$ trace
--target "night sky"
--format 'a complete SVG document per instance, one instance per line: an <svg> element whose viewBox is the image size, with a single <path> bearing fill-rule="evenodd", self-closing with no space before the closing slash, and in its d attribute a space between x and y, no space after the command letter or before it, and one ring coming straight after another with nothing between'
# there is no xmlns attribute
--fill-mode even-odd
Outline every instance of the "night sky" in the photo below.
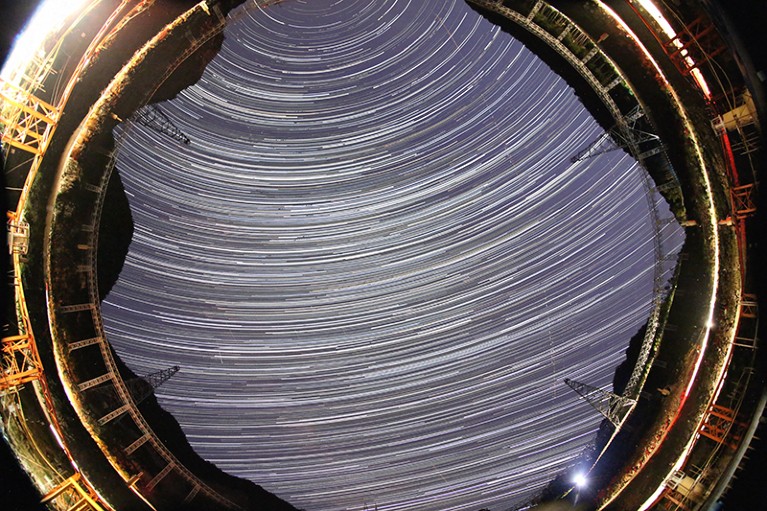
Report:
<svg viewBox="0 0 767 511"><path fill-rule="evenodd" d="M193 141L186 147L136 124L129 128L117 163L130 200L136 228L124 271L102 308L108 337L122 358L140 375L178 364L182 370L157 391L161 404L176 416L196 450L224 470L252 480L295 505L311 511L354 509L441 511L506 507L531 495L569 465L592 439L601 417L562 382L565 377L607 387L628 343L649 314L653 279L653 232L639 166L620 150L573 165L569 158L602 133L568 86L519 43L474 13L463 1L290 0L264 11L252 9L227 27L225 46L199 83L161 107ZM666 253L678 250L684 233L676 224L664 227Z"/></svg>

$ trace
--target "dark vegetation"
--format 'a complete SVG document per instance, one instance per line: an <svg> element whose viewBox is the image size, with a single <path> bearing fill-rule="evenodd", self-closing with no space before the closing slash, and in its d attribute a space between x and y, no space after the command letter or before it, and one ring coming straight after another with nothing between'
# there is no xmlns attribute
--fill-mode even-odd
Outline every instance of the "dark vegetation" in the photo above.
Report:
<svg viewBox="0 0 767 511"><path fill-rule="evenodd" d="M13 453L5 441L0 441L0 480L3 484L0 488L0 500L7 511L45 511L46 507L40 503L40 495L18 463Z"/></svg>
<svg viewBox="0 0 767 511"><path fill-rule="evenodd" d="M715 380L715 369L723 364L742 285L735 265L739 255L733 229L719 229L722 267L719 276L719 290L717 295L716 326L709 340L696 382L678 416L682 391L678 382L686 381L701 346L707 305L702 298L711 276L712 244L711 233L701 226L688 230L677 281L679 291L667 318L668 324L656 347L656 360L636 409L593 473L594 484L603 486L619 482L614 475L624 470L633 471L635 467L646 466L624 493L618 509L633 509L640 505L646 489L657 486L652 477L668 472L678 456L680 448L696 433L695 429L712 396L711 381ZM658 85L654 72L641 65L631 65L637 60L628 44L611 28L597 23L597 13L588 12L589 6L575 6L565 1L552 0L552 3L585 27L592 25L592 35L605 31L600 39L610 39L604 46L613 59L620 62L623 70L641 97L643 104L651 106L653 118L652 130L667 142L668 161L680 179L681 188L673 194L664 193L678 219L700 220L706 216L704 185L690 141L691 137L674 111L664 88ZM696 129L711 182L717 218L726 218L729 214L728 181L717 138L710 126L711 113L699 92L668 62L664 72L681 98ZM573 86L582 101L604 128L608 128L613 121L601 111L599 102L581 78L552 50L506 18L482 12L492 21L522 40ZM627 361L616 370L614 384L617 393L623 388L637 354L641 331L632 341L627 352ZM544 498L557 498L572 485L560 476L544 492ZM753 366L736 352L729 372ZM524 13L532 7L532 3L524 0L504 3ZM612 427L604 422L597 437L597 447L602 446ZM707 456L705 442L698 442L703 448L693 452L691 464ZM623 112L630 96L611 94ZM668 429L664 447L648 460L648 456ZM650 166L649 171L656 183L663 184L668 180ZM542 26L550 25L552 21L539 13L535 19ZM756 397L750 390L745 400L753 403ZM754 391L763 388L764 379L753 387ZM724 55L722 65L726 67L728 55ZM673 417L677 417L674 427L669 429ZM629 9L620 2L616 9ZM550 30L557 33L562 29L554 26ZM592 68L603 84L604 79Z"/></svg>
<svg viewBox="0 0 767 511"><path fill-rule="evenodd" d="M66 142L108 81L143 42L141 34L153 34L176 15L197 2L158 2L148 11L134 20L122 33L130 36L114 38L108 51L103 49L85 71L67 106L29 197L30 249L23 280L28 294L29 315L34 325L47 325L42 237L46 208L53 190L50 176L54 175ZM90 151L75 155L80 168L67 178L72 181L57 198L55 209L58 227L53 234L51 258L54 269L50 276L52 286L57 290L57 305L90 302L87 285L87 246L91 237L88 226L94 213L94 192L85 185L99 186L99 176L108 164L113 146L111 129L115 123L110 118L104 126L96 127L89 142ZM140 405L145 418L180 461L215 489L248 509L290 510L295 508L252 483L226 474L194 453L174 418L159 407L153 396ZM117 279L131 238L132 224L130 212L117 172L109 180L99 232L98 268L99 296L103 298ZM77 445L78 463L84 474L104 491L107 498L121 504L121 509L133 509L132 496L125 486L114 481L114 473L78 420L57 378L47 378L63 431L71 445ZM223 35L217 34L178 68L158 90L153 100L167 99L199 79L206 65L221 45ZM91 337L95 334L90 311L58 314L64 343ZM155 498L170 509L215 509L203 496L193 499L192 504L185 506L163 495L177 495L185 481L171 472L155 489ZM78 364L69 364L69 376L80 382L104 374L106 368L97 349L92 346L82 348ZM104 428L105 439L112 443L108 448L126 461L120 451L135 426L123 416L111 423L115 428ZM98 418L118 405L114 390L96 387L88 392L91 412ZM41 327L36 337L45 368L54 368L53 345L47 329ZM167 45L153 57L167 64L188 41L179 39L174 46ZM163 460L153 459L153 450L136 451L134 467L137 474L144 463L156 467ZM140 91L151 90L152 72L137 76L131 85ZM137 106L142 94L130 96L134 106L122 102L118 113L126 119ZM15 151L12 164L24 163L25 154ZM76 55L80 42L78 37L66 49ZM118 360L121 371L127 379L135 376ZM106 11L114 8L104 1ZM55 376L55 368L45 372ZM238 2L225 2L230 6Z"/></svg>
<svg viewBox="0 0 767 511"><path fill-rule="evenodd" d="M193 472L201 477L215 489L222 492L229 497L244 505L245 509L266 509L270 511L295 511L294 507L250 481L232 476L224 472L213 464L200 457L191 447L176 419L159 405L153 394L139 404L140 411L160 439L176 456L181 462ZM127 380L137 376L114 353L122 377ZM122 438L118 441L123 444L126 440Z"/></svg>
<svg viewBox="0 0 767 511"><path fill-rule="evenodd" d="M767 9L759 8L750 0L722 0L711 3L726 20L730 29L723 33L733 47L737 45L740 53L748 55L749 63L737 62L755 99L760 120L767 119L767 82L760 80L756 73L767 70L767 33L764 29L767 24ZM767 510L767 500L763 497L767 472L767 415L763 414L745 459L737 471L722 499L723 511L756 510ZM765 243L767 239L767 210L764 206L767 196L762 185L756 198L758 210L754 218L747 221L748 237L748 260L752 264L748 269L745 290L755 290L760 311L767 311L767 272L762 264L767 258ZM743 407L749 408L767 391L767 352L762 345L767 336L767 323L763 319L757 325L751 324L745 335L755 334L762 342L754 360L736 361L736 366L753 368L754 388L745 398ZM767 131L762 126L760 144L761 149L755 162L760 173L767 169ZM697 5L684 3L683 8L691 8ZM738 160L738 169L744 168Z"/></svg>
<svg viewBox="0 0 767 511"><path fill-rule="evenodd" d="M250 482L229 476L194 453L175 419L160 407L151 396L139 408L160 438L185 465L224 493L237 495L238 502L246 502L250 510L265 505L267 509L294 509ZM695 333L695 321L690 321L700 310L693 292L683 290L669 318L670 325L659 354L660 363L651 373L646 388L646 393L640 401L641 416L647 418L659 415L669 399L656 390L675 385L684 367L687 342ZM130 239L132 224L124 193L116 171L110 179L99 234L99 295L103 298L117 279ZM546 45L503 18L487 13L482 13L523 42L552 66L574 87L581 100L605 129L614 122L588 85ZM220 46L221 40L218 36L181 66L158 91L154 100L169 99L182 88L198 79L206 63ZM695 262L685 262L680 279L680 289L695 289L707 274L700 255L706 251L702 233L689 238L684 250ZM604 478L623 463L633 447L648 440L642 436L646 424L640 421L629 424L599 476ZM120 40L115 42L110 58L95 62L84 83L99 83L123 63L118 56L132 54L131 41ZM79 440L84 450L96 449L88 435L74 418L74 413L64 398L60 383L53 379L48 383L53 387L62 414L68 416L63 425L68 435ZM73 120L80 119L100 88L82 87L62 123L62 132L74 129ZM616 369L614 388L618 393L628 378L643 335L643 328L632 339L627 352L627 361ZM37 296L30 299L33 323L42 324L46 321L40 275L31 272L26 281L30 289L37 289ZM179 12L197 2L191 1L159 2L166 11L153 10L151 16L140 20L150 32L175 9ZM84 235L80 229L60 234L64 249L58 256L73 263L81 258L75 247ZM78 313L65 318L66 328L82 339L92 327L88 314ZM124 445L131 432L130 420L117 422L109 434L115 445ZM40 182L30 200L36 204L35 211L44 213L51 185ZM63 202L83 206L93 199L80 188L61 198ZM40 239L32 239L30 250L30 267L42 268ZM117 398L106 393L92 404L99 413L112 407ZM75 369L83 372L77 379L97 376L103 367L94 366ZM50 340L44 333L40 340L47 363L51 365ZM671 154L675 168L684 168L686 164L684 150ZM570 482L561 477L547 490L553 496ZM96 169L104 165L103 155L93 154L87 168ZM72 300L84 295L84 286L74 286L67 292ZM136 376L116 357L122 376L127 379ZM662 127L665 133L680 132L680 126L672 122ZM99 480L98 462L91 462L89 476ZM77 282L74 263L66 272L70 282ZM763 386L765 365L763 359L756 367ZM13 465L4 463L0 474L6 490L6 471ZM685 192L685 197L694 197L697 191L693 182ZM603 422L597 441L609 432L610 426ZM72 213L73 218L81 214L83 219L88 218L87 207ZM65 139L57 138L51 150L61 150ZM754 487L754 472L750 472L750 483L742 493ZM757 457L752 463L757 469L765 463ZM38 228L45 218L31 218ZM721 302L723 307L732 307L726 296ZM109 148L112 142L109 135L102 146ZM95 361L99 354L93 353L85 357ZM630 99L621 88L622 102ZM179 480L167 479L166 484L178 484ZM732 247L733 240L727 240L722 245ZM749 481L747 474L740 476L741 480ZM653 175L658 183L665 178ZM103 463L105 473L112 470ZM693 203L693 219L697 208ZM130 115L127 108L121 115ZM707 122L702 113L700 122ZM660 96L649 101L661 101ZM54 163L48 163L49 173Z"/></svg>
<svg viewBox="0 0 767 511"><path fill-rule="evenodd" d="M116 168L112 173L109 180L104 201L106 206L102 209L101 221L99 227L99 238L97 258L99 296L102 301L116 282L122 269L130 244L134 227L130 208L119 173Z"/></svg>
<svg viewBox="0 0 767 511"><path fill-rule="evenodd" d="M111 137L111 118L105 126L96 127L87 143L89 150L78 155L79 168L73 186L59 195L57 201L57 221L52 248L52 257L59 261L56 266L63 269L52 278L60 283L58 298L63 303L79 303L87 300L85 286L71 285L79 279L73 272L77 261L82 261L82 255L78 253L78 245L87 243L87 235L75 229L77 222L87 219L94 195L84 187L85 183L95 184L106 163L113 144ZM213 488L247 509L291 510L295 508L251 482L230 476L197 455L190 446L176 420L159 406L152 395L141 403L140 409L145 419L161 440L184 465ZM117 174L113 172L107 192L100 228L99 255L99 292L102 298L117 279L130 240L131 226L129 208ZM164 463L151 449L138 449L128 460L119 447L123 448L140 434L130 419L122 417L100 431L113 454L137 472L144 467L162 467ZM182 64L160 88L151 101L171 98L181 89L197 81L207 63L220 46L222 39L220 34L204 44L203 48ZM81 349L80 361L69 366L75 381L84 381L106 372L97 349ZM90 312L61 315L62 324L60 330L71 342L94 334ZM120 403L114 391L108 390L86 394L90 412L99 417L116 408ZM184 481L171 472L155 489L153 495L158 502L171 497L166 505L179 507L170 495L177 494ZM158 62L167 61L179 51L171 43L158 47L151 57ZM147 90L155 76L143 72L135 76L130 85L137 90ZM119 115L127 117L138 104L133 99L114 105ZM202 503L198 497L184 509L210 509L210 502ZM128 379L136 377L113 353L123 377Z"/></svg>

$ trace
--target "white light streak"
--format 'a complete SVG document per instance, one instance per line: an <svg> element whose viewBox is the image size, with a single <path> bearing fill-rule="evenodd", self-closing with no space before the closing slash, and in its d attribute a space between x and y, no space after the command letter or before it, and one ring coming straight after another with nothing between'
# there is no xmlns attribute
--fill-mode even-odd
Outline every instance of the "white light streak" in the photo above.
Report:
<svg viewBox="0 0 767 511"><path fill-rule="evenodd" d="M656 70L660 78L666 86L681 119L690 138L690 143L694 152L695 162L704 184L704 196L706 200L706 215L703 221L707 224L707 230L711 233L712 265L711 292L708 303L708 314L705 327L700 337L698 352L693 370L684 392L681 407L695 384L697 375L704 358L712 328L714 324L714 318L720 263L720 251L716 212L710 179L696 133L679 97L675 90L671 88L660 67L653 57L641 41L614 11L602 2L598 1L598 6L616 21L617 25L621 27L643 53L649 62ZM640 510L644 510L653 504L664 488L665 482L657 488L651 497L640 506ZM688 455L695 441L694 435L689 441L674 466L681 466ZM727 368L723 364L715 381L719 381ZM608 505L618 494L619 490L607 501L602 504L602 509ZM656 451L662 442L655 445ZM672 469L667 476L669 479Z"/></svg>
<svg viewBox="0 0 767 511"><path fill-rule="evenodd" d="M643 9L649 13L659 26L667 38L672 39L677 36L677 32L665 18L652 0L635 0L641 5ZM706 97L710 97L711 93L706 81L699 69L695 68L691 72L694 79L699 86ZM693 59L689 56L689 52L685 49L680 52L685 58L686 63L692 67L696 64ZM678 49L683 47L682 42L674 38L674 45Z"/></svg>
<svg viewBox="0 0 767 511"><path fill-rule="evenodd" d="M228 472L251 479L301 508L316 510L357 509L374 500L382 510L443 511L508 505L533 493L571 463L600 423L600 416L562 385L564 376L607 386L630 338L648 318L653 284L653 232L638 165L620 151L572 165L569 157L602 133L570 89L531 53L457 1L440 3L313 0L281 3L277 8L252 13L227 28L225 46L199 83L162 107L193 141L182 147L136 125L117 163L131 200L136 229L125 269L102 310L110 342L139 374L178 364L183 369L159 390L161 403L177 417L196 450ZM679 249L683 231L677 226L668 232L669 252Z"/></svg>
<svg viewBox="0 0 767 511"><path fill-rule="evenodd" d="M63 24L70 15L79 11L89 0L46 0L39 6L23 31L17 36L10 53L3 65L0 75L7 80L16 69L32 60L37 52L42 50L42 45L48 35L56 32Z"/></svg>

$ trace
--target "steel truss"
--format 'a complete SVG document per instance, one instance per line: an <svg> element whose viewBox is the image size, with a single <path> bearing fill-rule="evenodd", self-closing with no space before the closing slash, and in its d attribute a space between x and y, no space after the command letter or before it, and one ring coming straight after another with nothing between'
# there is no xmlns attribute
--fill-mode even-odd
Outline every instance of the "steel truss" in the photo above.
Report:
<svg viewBox="0 0 767 511"><path fill-rule="evenodd" d="M41 503L48 504L59 503L68 507L66 508L74 511L105 511L103 504L93 489L87 486L81 476L79 471L56 486L51 490L42 498Z"/></svg>
<svg viewBox="0 0 767 511"><path fill-rule="evenodd" d="M566 378L564 382L583 398L594 408L614 425L617 429L634 406L636 404L636 400L621 396L603 389Z"/></svg>
<svg viewBox="0 0 767 511"><path fill-rule="evenodd" d="M2 338L2 346L3 372L0 378L0 391L4 391L16 386L38 379L42 374L42 364L34 340L27 334L20 334Z"/></svg>
<svg viewBox="0 0 767 511"><path fill-rule="evenodd" d="M153 104L149 104L137 111L132 118L132 120L157 132L187 145L190 143L190 139L176 126L160 108Z"/></svg>
<svg viewBox="0 0 767 511"><path fill-rule="evenodd" d="M638 105L625 116L622 122L615 125L571 158L571 164L596 156L620 149L626 149L639 161L659 153L662 149L659 137L655 134L637 128L637 122L644 114ZM649 142L656 142L655 146L643 151L639 146Z"/></svg>
<svg viewBox="0 0 767 511"><path fill-rule="evenodd" d="M2 136L2 141L10 146L18 148L38 156L43 153L51 131L57 122L60 112L58 108L38 98L29 91L0 78L0 99L4 105L0 113L0 121L5 127Z"/></svg>

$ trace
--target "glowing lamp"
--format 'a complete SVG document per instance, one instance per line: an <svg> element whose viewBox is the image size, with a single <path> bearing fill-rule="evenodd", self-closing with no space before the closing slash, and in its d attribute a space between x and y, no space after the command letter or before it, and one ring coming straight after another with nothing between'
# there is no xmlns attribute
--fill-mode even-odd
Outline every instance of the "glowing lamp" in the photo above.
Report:
<svg viewBox="0 0 767 511"><path fill-rule="evenodd" d="M579 472L579 473L575 474L572 480L572 481L578 489L583 488L587 485L587 479L585 474Z"/></svg>

